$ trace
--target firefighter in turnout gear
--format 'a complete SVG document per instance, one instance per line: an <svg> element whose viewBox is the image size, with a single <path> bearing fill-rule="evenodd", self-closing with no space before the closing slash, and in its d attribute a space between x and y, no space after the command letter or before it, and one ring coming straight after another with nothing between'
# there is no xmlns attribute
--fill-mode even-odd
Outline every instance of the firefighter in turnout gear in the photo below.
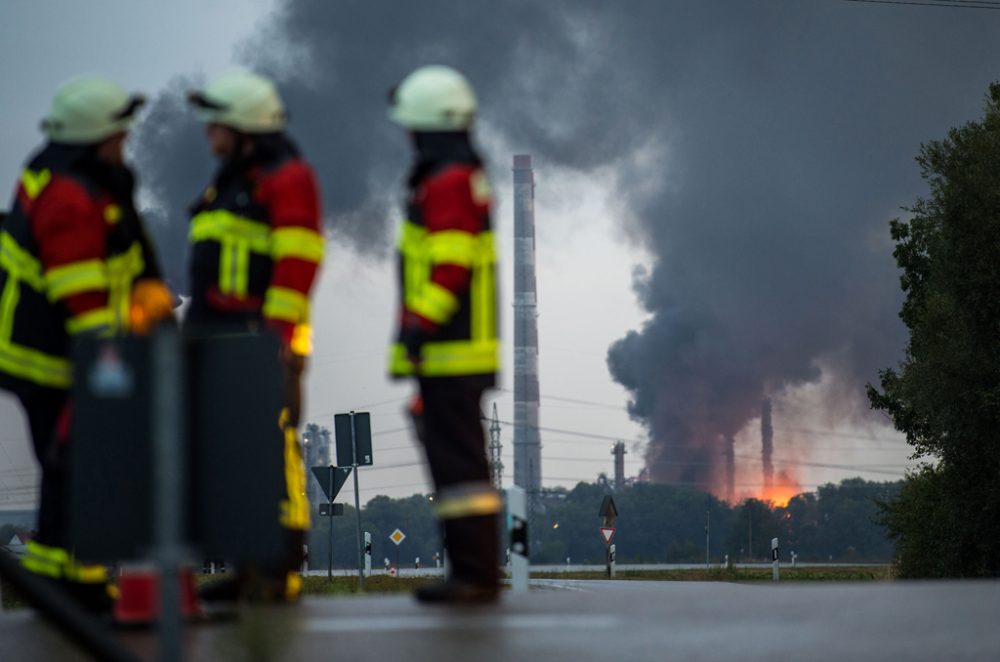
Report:
<svg viewBox="0 0 1000 662"><path fill-rule="evenodd" d="M319 194L313 171L285 133L287 114L273 82L249 71L222 76L188 97L206 128L206 137L221 167L193 208L189 231L191 246L191 301L185 325L197 334L268 331L280 337L285 379L286 406L279 423L284 434L287 495L281 505L281 523L289 532L288 557L280 568L242 569L233 581L218 584L201 593L205 600L258 599L272 601L296 600L300 592L302 551L309 520L305 471L297 432L301 407L301 380L307 356L311 353L310 295L324 252Z"/></svg>
<svg viewBox="0 0 1000 662"><path fill-rule="evenodd" d="M72 379L71 343L80 336L108 336L149 330L158 320L171 317L173 298L160 277L157 261L133 202L134 178L123 160L123 145L130 125L143 100L101 76L83 76L61 85L41 126L49 141L29 160L16 187L12 208L0 227L0 387L15 394L24 409L41 474L37 537L28 543L22 566L53 581L87 608L100 612L112 606L106 568L78 563L71 554L67 517L67 471L70 412L68 397Z"/></svg>
<svg viewBox="0 0 1000 662"><path fill-rule="evenodd" d="M493 602L498 597L498 518L502 500L491 484L479 403L484 390L494 385L498 364L496 257L490 223L491 191L480 160L469 138L477 107L473 90L459 72L443 66L426 66L413 72L391 91L389 118L409 131L416 156L408 183L407 215L399 232L400 304L398 334L390 355L390 373L396 377L416 377L420 396L409 406L425 449L436 490L435 506L451 563L451 573L443 582L417 590L416 598L424 602L461 603Z"/></svg>

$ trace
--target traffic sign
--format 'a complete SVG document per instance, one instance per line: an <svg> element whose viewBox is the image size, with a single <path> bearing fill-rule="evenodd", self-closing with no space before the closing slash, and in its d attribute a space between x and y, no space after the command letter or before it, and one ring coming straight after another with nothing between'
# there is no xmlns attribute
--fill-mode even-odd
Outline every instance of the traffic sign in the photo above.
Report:
<svg viewBox="0 0 1000 662"><path fill-rule="evenodd" d="M613 527L600 527L600 531L605 544L610 544L617 530Z"/></svg>
<svg viewBox="0 0 1000 662"><path fill-rule="evenodd" d="M322 517L343 516L344 512L344 504L340 503L319 503L319 515Z"/></svg>
<svg viewBox="0 0 1000 662"><path fill-rule="evenodd" d="M334 431L335 435L337 466L344 467L356 465L361 466L371 466L373 462L370 413L366 412L352 412L345 414L335 414L334 419Z"/></svg>
<svg viewBox="0 0 1000 662"><path fill-rule="evenodd" d="M335 499L345 482L351 471L351 467L336 467L332 466L316 466L312 467L312 472L329 500ZM330 476L331 470L333 473L333 493L331 494Z"/></svg>
<svg viewBox="0 0 1000 662"><path fill-rule="evenodd" d="M406 536L401 530L397 528L393 532L389 537L391 541L395 543L398 547L402 543Z"/></svg>
<svg viewBox="0 0 1000 662"><path fill-rule="evenodd" d="M618 514L617 508L611 495L606 495L603 499L599 513L599 517L601 517L604 527L614 527L615 521Z"/></svg>

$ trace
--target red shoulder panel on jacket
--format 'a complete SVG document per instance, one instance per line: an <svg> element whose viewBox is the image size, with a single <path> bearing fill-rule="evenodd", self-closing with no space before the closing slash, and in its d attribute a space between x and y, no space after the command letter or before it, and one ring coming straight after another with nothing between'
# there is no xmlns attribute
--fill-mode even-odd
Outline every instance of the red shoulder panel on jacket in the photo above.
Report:
<svg viewBox="0 0 1000 662"><path fill-rule="evenodd" d="M466 164L456 164L447 167L424 182L423 209L425 227L430 232L446 230L462 230L475 233L482 229L483 215L489 208L489 202L475 199L474 194L474 177L482 177L479 167Z"/></svg>
<svg viewBox="0 0 1000 662"><path fill-rule="evenodd" d="M269 210L273 226L298 226L320 231L321 214L318 188L313 170L304 160L297 158L290 160L272 172L264 174L260 180L260 198Z"/></svg>

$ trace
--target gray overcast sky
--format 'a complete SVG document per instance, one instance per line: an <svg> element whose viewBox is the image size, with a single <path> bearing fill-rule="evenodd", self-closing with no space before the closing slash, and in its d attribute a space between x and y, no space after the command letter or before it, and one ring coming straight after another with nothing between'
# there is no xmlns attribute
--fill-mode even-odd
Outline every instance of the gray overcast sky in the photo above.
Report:
<svg viewBox="0 0 1000 662"><path fill-rule="evenodd" d="M898 358L898 329L870 328L892 342L865 346L861 361L847 339L867 323L892 324L898 299L885 224L921 191L912 160L919 141L937 137L953 124L975 117L998 58L994 12L886 8L826 0L638 2L625 9L600 3L322 3L291 0L281 22L272 21L272 2L7 2L0 9L0 73L8 91L0 100L0 182L11 188L24 158L39 141L37 126L56 84L74 73L99 70L154 96L176 75L213 74L232 67L236 48L253 38L248 58L271 70L288 71L293 131L330 180L356 165L339 162L341 142L328 138L366 129L366 124L335 125L347 103L369 108L371 131L402 154L403 137L374 119L390 78L430 58L464 64L483 87L484 119L481 136L499 198L496 221L505 260L505 322L510 325L510 156L516 152L536 153L541 365L541 388L543 397L542 426L636 441L646 434L625 412L629 394L608 375L607 348L631 329L646 329L619 364L619 377L637 390L639 413L675 432L644 407L651 392L661 417L704 381L651 383L642 368L682 375L674 356L683 343L659 340L670 311L698 337L733 350L707 356L723 383L706 383L709 390L763 380L739 391L751 405L761 387L775 398L775 465L795 471L803 488L852 475L888 480L905 465L906 448L890 430L859 413L856 394L844 396L845 385ZM336 232L316 298L317 346L308 384L307 418L328 425L333 412L366 407L374 414L376 466L361 473L364 499L380 493L402 496L428 489L419 454L400 414L410 387L384 378L384 354L393 306L391 263L338 241ZM544 431L544 483L567 486L611 468L610 441ZM9 401L0 406L0 507L27 502L35 479L20 417ZM758 435L742 401L725 399L740 426L737 452L749 458L738 482L749 492L759 484ZM785 297L773 318L780 326L758 325L760 288ZM406 165L383 163L377 188L397 191ZM823 311L785 284L818 282ZM848 305L857 274L873 276L872 295ZM335 196L351 192L327 186L327 209L358 210ZM643 448L634 443L627 458L629 476L642 467ZM501 420L511 420L510 392L496 393ZM496 63L525 59L523 73L510 74ZM505 427L506 484L511 479L510 429ZM633 269L645 265L640 298L633 291ZM758 355L781 370L756 374ZM533 22L505 32L505 23L523 15ZM698 296L714 304L685 317ZM482 42L462 36L465 28L486 30ZM376 229L388 224L385 217L360 219ZM143 167L139 178L158 176L157 167ZM819 242L829 255L801 250ZM837 213L849 222L838 232ZM143 166L158 155L142 154Z"/></svg>

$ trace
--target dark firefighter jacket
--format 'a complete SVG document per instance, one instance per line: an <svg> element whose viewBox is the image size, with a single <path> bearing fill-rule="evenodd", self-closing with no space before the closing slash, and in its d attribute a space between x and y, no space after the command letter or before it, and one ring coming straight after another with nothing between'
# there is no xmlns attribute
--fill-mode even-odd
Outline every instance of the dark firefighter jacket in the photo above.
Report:
<svg viewBox="0 0 1000 662"><path fill-rule="evenodd" d="M299 156L294 146L281 134L257 137L255 153L251 158L233 160L224 165L193 208L189 231L191 245L191 305L187 319L191 325L209 327L219 325L264 323L275 331L297 354L308 355L311 335L309 295L324 253L319 194L312 168Z"/></svg>
<svg viewBox="0 0 1000 662"><path fill-rule="evenodd" d="M133 283L141 278L160 278L159 266L133 203L134 178L126 167L106 165L98 160L93 147L49 144L28 163L17 186L11 211L0 227L0 387L23 394L39 387L66 389L71 386L70 339L77 334L114 334L128 331L130 299Z"/></svg>
<svg viewBox="0 0 1000 662"><path fill-rule="evenodd" d="M483 376L492 379L498 369L497 301L495 274L496 256L490 222L491 192L489 183L465 133L416 133L417 161L409 179L408 217L403 221L398 241L400 291L399 332L390 354L390 373L396 377L416 374L412 358L419 357L419 374L423 377Z"/></svg>

